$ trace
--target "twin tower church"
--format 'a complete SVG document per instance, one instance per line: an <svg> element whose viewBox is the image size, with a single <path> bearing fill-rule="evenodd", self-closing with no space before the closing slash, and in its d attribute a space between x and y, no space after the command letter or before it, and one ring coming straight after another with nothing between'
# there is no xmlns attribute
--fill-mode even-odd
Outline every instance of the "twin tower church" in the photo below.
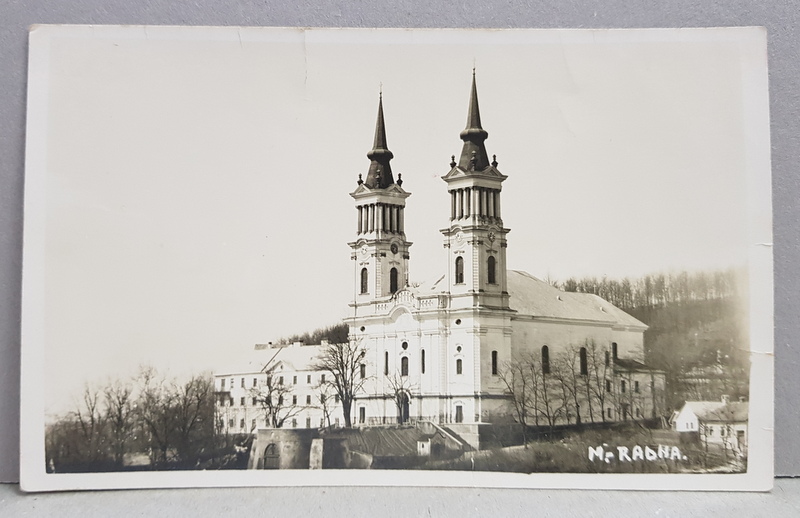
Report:
<svg viewBox="0 0 800 518"><path fill-rule="evenodd" d="M515 366L529 366L516 374L517 383L526 378L527 424L558 424L652 418L664 413L664 375L644 365L643 333L648 326L594 294L564 292L525 272L507 270L506 254L509 230L502 219L502 186L505 179L494 157L490 160L485 143L489 133L482 127L474 72L466 128L459 134L463 144L460 155L452 158L449 171L443 176L450 202L450 220L442 231L446 258L439 278L429 282L409 282L410 247L404 223L405 203L409 195L399 174L393 175L382 106L380 99L373 149L367 154L371 164L351 194L356 210L354 241L350 242L355 296L347 319L350 339L365 351L359 373L364 382L351 410L355 427L424 420L446 425L468 442L477 445L481 425L519 421L510 397L509 382ZM314 356L323 346L297 344L262 348L263 359L252 361L252 368L217 374L217 389L230 394L219 401L231 417L224 419L230 431L248 431L269 425L250 403L250 393L259 383L265 358L274 365L302 405L283 427L316 427L340 421L341 409L320 409L315 392L324 373L313 371Z"/></svg>

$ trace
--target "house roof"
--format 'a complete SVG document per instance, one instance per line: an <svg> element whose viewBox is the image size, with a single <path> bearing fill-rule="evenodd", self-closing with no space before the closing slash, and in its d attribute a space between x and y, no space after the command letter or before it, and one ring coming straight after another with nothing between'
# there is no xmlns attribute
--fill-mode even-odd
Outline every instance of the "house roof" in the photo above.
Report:
<svg viewBox="0 0 800 518"><path fill-rule="evenodd" d="M322 352L324 345L307 345L291 344L289 345L277 345L264 348L257 348L249 355L249 359L230 366L226 369L217 371L215 375L259 373L268 365L282 364L285 371L308 371Z"/></svg>
<svg viewBox="0 0 800 518"><path fill-rule="evenodd" d="M683 407L692 411L700 421L748 421L749 406L749 402L730 402L726 403L721 401L687 401Z"/></svg>
<svg viewBox="0 0 800 518"><path fill-rule="evenodd" d="M635 372L650 372L656 370L639 361L628 359L616 358L614 361L614 366L623 370Z"/></svg>

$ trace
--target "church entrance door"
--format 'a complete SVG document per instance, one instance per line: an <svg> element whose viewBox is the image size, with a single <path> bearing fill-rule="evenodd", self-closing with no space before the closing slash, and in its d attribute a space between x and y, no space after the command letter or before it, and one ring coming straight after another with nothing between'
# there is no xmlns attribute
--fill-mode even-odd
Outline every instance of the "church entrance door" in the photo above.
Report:
<svg viewBox="0 0 800 518"><path fill-rule="evenodd" d="M399 424L403 424L407 422L409 418L409 406L410 402L407 394L404 393L400 395L400 404L398 410L399 410L398 421Z"/></svg>

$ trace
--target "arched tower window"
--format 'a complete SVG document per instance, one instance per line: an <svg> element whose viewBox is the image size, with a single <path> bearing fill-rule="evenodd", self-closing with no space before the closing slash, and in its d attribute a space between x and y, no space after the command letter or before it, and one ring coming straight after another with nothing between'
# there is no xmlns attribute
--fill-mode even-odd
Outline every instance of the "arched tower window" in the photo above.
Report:
<svg viewBox="0 0 800 518"><path fill-rule="evenodd" d="M390 270L390 292L393 293L397 292L398 288L398 271L395 267Z"/></svg>
<svg viewBox="0 0 800 518"><path fill-rule="evenodd" d="M457 375L461 375L463 370L463 364L462 359L457 359L456 362L456 373Z"/></svg>
<svg viewBox="0 0 800 518"><path fill-rule="evenodd" d="M362 268L360 275L360 294L364 294L368 293L368 280L369 274L367 268Z"/></svg>
<svg viewBox="0 0 800 518"><path fill-rule="evenodd" d="M455 265L455 284L464 284L464 262L463 257L460 256L456 258Z"/></svg>
<svg viewBox="0 0 800 518"><path fill-rule="evenodd" d="M405 356L401 358L401 376L408 376L409 366L409 360L407 356Z"/></svg>
<svg viewBox="0 0 800 518"><path fill-rule="evenodd" d="M588 375L587 351L586 347L581 347L579 352L580 370L580 374L584 376Z"/></svg>
<svg viewBox="0 0 800 518"><path fill-rule="evenodd" d="M496 260L494 256L489 256L487 260L487 264L488 284L496 284Z"/></svg>
<svg viewBox="0 0 800 518"><path fill-rule="evenodd" d="M497 375L498 373L498 352L495 350L491 352L491 369L492 375Z"/></svg>
<svg viewBox="0 0 800 518"><path fill-rule="evenodd" d="M617 360L618 358L618 346L616 342L612 342L612 356L613 360Z"/></svg>
<svg viewBox="0 0 800 518"><path fill-rule="evenodd" d="M389 373L389 355L388 351L385 352L384 365L384 375L388 375Z"/></svg>
<svg viewBox="0 0 800 518"><path fill-rule="evenodd" d="M542 374L550 374L550 369L549 346L545 345L541 349Z"/></svg>
<svg viewBox="0 0 800 518"><path fill-rule="evenodd" d="M421 363L420 365L421 369L421 373L424 374L425 372L425 351L423 348L421 351L421 360L420 358Z"/></svg>

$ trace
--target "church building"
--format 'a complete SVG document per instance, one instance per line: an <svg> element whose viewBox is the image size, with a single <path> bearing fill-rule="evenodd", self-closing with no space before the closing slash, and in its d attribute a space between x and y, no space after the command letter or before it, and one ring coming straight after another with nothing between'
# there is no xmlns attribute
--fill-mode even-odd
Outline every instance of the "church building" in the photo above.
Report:
<svg viewBox="0 0 800 518"><path fill-rule="evenodd" d="M513 363L526 360L540 370L536 389L547 393L548 378L559 379L551 388L553 410L532 409L528 424L559 424L657 417L664 411L664 374L644 365L643 335L646 325L596 295L564 292L527 273L508 270L506 259L509 231L502 217L502 184L507 177L500 172L495 155L490 162L485 143L489 133L482 127L474 73L465 130L459 134L463 144L460 157L453 156L445 180L451 215L441 232L446 256L439 279L425 283L409 283L410 247L404 225L405 203L410 193L403 188L403 178L393 176L381 98L368 171L351 194L357 210L355 237L351 244L356 296L348 319L350 338L366 350L364 391L355 402L353 411L356 424L372 424L421 419L447 424L465 435L478 434L476 425L512 421L505 372Z"/></svg>
<svg viewBox="0 0 800 518"><path fill-rule="evenodd" d="M656 418L664 414L664 373L644 365L643 333L648 326L594 294L565 292L525 272L508 270L506 256L510 233L502 217L502 186L507 176L500 172L495 155L490 161L485 143L489 134L482 126L474 72L466 125L459 138L463 141L461 155L452 157L449 170L443 176L442 203L450 203L450 216L441 231L445 254L439 279L419 283L410 281L410 243L404 223L406 201L411 194L403 188L402 176L393 174L381 95L369 168L352 193L357 215L352 243L354 299L350 304L349 337L364 353L359 373L363 381L352 408L353 426L369 426L424 421L446 426L475 447L479 447L480 426L520 422L520 415L514 411L513 398L521 398L521 379L525 378L525 421L530 425L554 425ZM259 367L244 374L231 372L217 373L220 407L237 414L220 421L230 431L251 431L269 424L256 414L259 406L250 393L233 396L234 383L261 387L270 377ZM307 380L309 391L319 375L310 371L313 353L322 346L296 345L292 347L270 347L267 356L281 361L272 374L283 380ZM317 398L303 392L303 411L282 426L316 427L318 422L331 426L330 410L312 404ZM294 357L308 357L306 364ZM337 399L335 413L342 413Z"/></svg>

